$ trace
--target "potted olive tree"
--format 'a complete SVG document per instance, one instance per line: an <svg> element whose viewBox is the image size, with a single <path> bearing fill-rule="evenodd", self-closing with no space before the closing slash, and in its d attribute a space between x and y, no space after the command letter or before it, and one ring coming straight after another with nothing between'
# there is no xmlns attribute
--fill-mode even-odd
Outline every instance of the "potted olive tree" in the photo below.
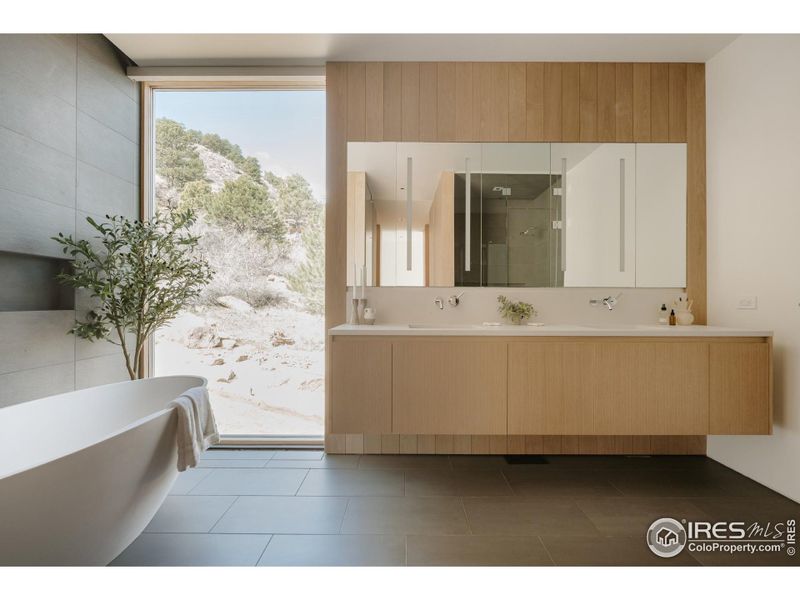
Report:
<svg viewBox="0 0 800 600"><path fill-rule="evenodd" d="M83 320L78 319L70 332L91 342L104 339L120 346L131 380L139 378L145 342L155 330L175 318L180 311L197 296L213 275L209 265L196 251L199 238L190 232L195 217L191 211L176 211L147 220L134 220L119 216L106 216L107 222L99 223L87 216L87 222L97 233L92 240L76 240L71 236L60 233L53 239L62 245L64 253L73 260L71 270L58 276L59 281L76 289L86 289L93 300L94 306Z"/></svg>

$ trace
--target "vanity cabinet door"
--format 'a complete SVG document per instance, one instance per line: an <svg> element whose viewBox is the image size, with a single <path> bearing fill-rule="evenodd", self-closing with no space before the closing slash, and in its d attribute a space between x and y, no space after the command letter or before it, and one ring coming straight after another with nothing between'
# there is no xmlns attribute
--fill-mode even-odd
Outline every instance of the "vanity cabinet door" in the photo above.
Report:
<svg viewBox="0 0 800 600"><path fill-rule="evenodd" d="M388 340L375 340L344 336L330 338L331 363L330 368L329 411L330 433L391 433L392 379L392 343Z"/></svg>
<svg viewBox="0 0 800 600"><path fill-rule="evenodd" d="M433 339L396 340L393 345L393 432L403 434L448 434L505 435L507 430L507 343L501 342L457 338Z"/></svg>
<svg viewBox="0 0 800 600"><path fill-rule="evenodd" d="M598 341L576 341L572 342L509 342L509 368L508 429L510 435L698 435L708 433L708 344L700 342Z"/></svg>
<svg viewBox="0 0 800 600"><path fill-rule="evenodd" d="M720 342L710 344L710 434L771 434L771 348L769 343L759 342Z"/></svg>
<svg viewBox="0 0 800 600"><path fill-rule="evenodd" d="M565 421L564 360L566 343L548 342L510 342L508 352L508 435L523 435L546 434L559 435L564 433Z"/></svg>

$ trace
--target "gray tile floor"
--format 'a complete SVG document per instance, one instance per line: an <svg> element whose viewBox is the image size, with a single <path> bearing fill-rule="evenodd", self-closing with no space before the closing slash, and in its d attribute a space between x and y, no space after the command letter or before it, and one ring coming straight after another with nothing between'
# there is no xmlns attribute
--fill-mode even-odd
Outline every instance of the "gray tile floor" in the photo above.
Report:
<svg viewBox="0 0 800 600"><path fill-rule="evenodd" d="M142 535L111 564L118 565L709 565L800 564L796 556L762 554L755 556L684 552L672 559L658 559L644 544L645 531L654 519L668 515L676 519L766 521L800 519L799 505L709 459L701 457L661 457L553 456L544 464L509 465L502 456L327 456L318 451L212 450L206 453L199 467L181 474L169 497Z"/></svg>

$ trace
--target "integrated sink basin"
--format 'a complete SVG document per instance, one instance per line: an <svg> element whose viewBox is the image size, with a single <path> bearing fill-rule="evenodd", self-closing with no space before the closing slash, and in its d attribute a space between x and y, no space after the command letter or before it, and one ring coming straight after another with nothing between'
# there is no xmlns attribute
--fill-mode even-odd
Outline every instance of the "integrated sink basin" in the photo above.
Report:
<svg viewBox="0 0 800 600"><path fill-rule="evenodd" d="M593 324L591 325L586 325L574 326L576 327L580 327L584 329L603 330L659 330L668 328L670 326L664 325L657 325L625 324Z"/></svg>
<svg viewBox="0 0 800 600"><path fill-rule="evenodd" d="M481 328L483 327L479 325L465 324L452 324L448 325L430 324L408 324L408 329L456 329L460 330Z"/></svg>
<svg viewBox="0 0 800 600"><path fill-rule="evenodd" d="M377 323L373 325L341 325L328 330L331 335L351 335L382 336L393 335L419 337L423 336L512 337L619 337L670 337L674 338L691 337L771 337L772 331L753 330L701 325L681 326L673 326L654 324L615 324L607 323L585 324L563 324L513 325L508 323L490 324L465 323L449 324L425 323Z"/></svg>
<svg viewBox="0 0 800 600"><path fill-rule="evenodd" d="M497 324L441 324L419 323L411 323L407 325L408 329L433 330L543 330L573 331L606 330L640 330L645 331L666 329L668 326L658 325L602 324L583 325L571 324L514 325L505 323Z"/></svg>

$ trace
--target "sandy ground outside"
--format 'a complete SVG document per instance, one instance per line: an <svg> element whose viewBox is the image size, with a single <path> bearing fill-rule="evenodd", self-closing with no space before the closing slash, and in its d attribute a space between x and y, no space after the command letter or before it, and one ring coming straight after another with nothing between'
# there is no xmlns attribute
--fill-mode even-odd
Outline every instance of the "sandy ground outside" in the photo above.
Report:
<svg viewBox="0 0 800 600"><path fill-rule="evenodd" d="M324 428L324 318L291 308L273 307L238 311L223 307L196 307L182 313L168 326L156 333L155 368L157 376L180 374L200 375L208 379L211 399L220 432L225 435L323 435Z"/></svg>

